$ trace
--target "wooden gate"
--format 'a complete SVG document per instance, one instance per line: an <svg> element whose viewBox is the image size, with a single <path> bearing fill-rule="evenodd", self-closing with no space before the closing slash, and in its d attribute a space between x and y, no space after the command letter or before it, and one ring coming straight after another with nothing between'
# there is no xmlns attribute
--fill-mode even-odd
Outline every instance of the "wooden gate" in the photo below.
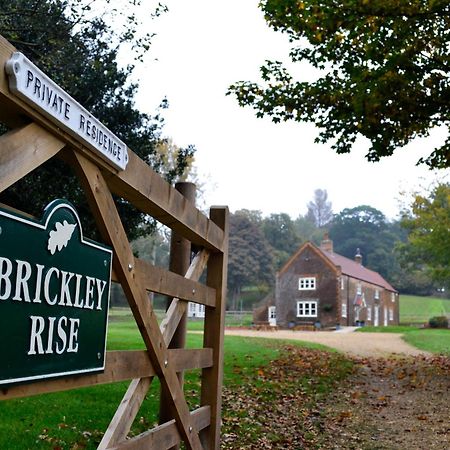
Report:
<svg viewBox="0 0 450 450"><path fill-rule="evenodd" d="M220 436L222 372L223 368L223 340L228 237L228 212L226 207L211 208L208 219L128 148L128 164L126 170L118 171L83 145L78 139L63 131L56 124L10 92L6 75L3 68L0 72L0 120L13 130L0 137L0 193L52 157L60 158L75 169L87 196L94 217L104 240L113 250L113 280L121 284L145 344L147 351L111 351L106 353L106 365L103 373L68 377L27 384L16 385L1 390L0 398L8 399L105 383L132 380L100 444L100 449L140 449L144 448L167 449L183 441L188 449L218 449ZM142 212L150 215L193 243L199 250L184 277L150 264L133 256L125 231L113 200L112 193L126 199ZM158 377L165 392L173 419L131 439L126 439L132 423L155 375ZM189 300L206 306L203 349L169 349L169 344L186 309ZM190 412L177 373L192 369L202 369L200 407ZM164 320L159 326L148 296L149 291L166 295L173 298ZM0 64L2 69L16 49L0 35ZM205 285L198 281L204 269L208 270Z"/></svg>

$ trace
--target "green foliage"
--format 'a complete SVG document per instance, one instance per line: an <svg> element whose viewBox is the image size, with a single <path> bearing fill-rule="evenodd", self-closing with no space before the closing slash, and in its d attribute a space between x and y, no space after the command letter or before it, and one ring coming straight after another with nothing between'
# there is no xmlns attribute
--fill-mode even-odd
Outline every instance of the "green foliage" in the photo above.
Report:
<svg viewBox="0 0 450 450"><path fill-rule="evenodd" d="M320 244L324 234L324 230L317 227L314 220L306 214L305 216L300 215L295 219L294 224L297 233L299 237L300 242L312 241L316 244Z"/></svg>
<svg viewBox="0 0 450 450"><path fill-rule="evenodd" d="M152 117L137 110L134 103L138 85L130 82L133 63L121 68L118 63L119 53L123 50L139 58L149 49L152 33L139 34L142 11L141 1L127 0L123 6L128 11L126 16L120 15L123 11L113 7L112 2L97 0L85 3L78 0L0 0L0 33L14 45L129 146L136 153L157 171L164 174L169 182L183 174L194 152L193 148L180 149L173 164L168 168L164 156L157 151L156 145L163 140L162 131L163 119L159 113ZM83 225L88 236L97 237L96 228L80 186L68 167L58 160L51 160L16 184L1 196L1 201L40 217L43 209L53 197L64 197L74 203L84 221ZM116 198L116 202L127 232L130 238L145 234L155 225L123 199ZM162 10L161 6L154 14L158 15ZM167 107L167 102L163 101L162 108Z"/></svg>
<svg viewBox="0 0 450 450"><path fill-rule="evenodd" d="M316 142L332 142L332 148L338 153L349 153L358 136L365 136L372 143L365 158L377 162L381 157L390 155L416 137L427 136L433 127L441 125L450 127L448 98L450 68L448 61L450 3L445 0L415 0L410 2L395 0L262 0L260 4L270 27L287 35L292 45L290 56L293 63L306 61L321 72L318 79L312 82L296 81L279 61L267 61L260 71L263 84L241 81L231 86L228 92L235 94L240 106L249 105L254 108L258 117L270 116L274 122L291 120L314 122L321 130ZM450 167L450 137L436 149L426 158L419 161L435 168Z"/></svg>
<svg viewBox="0 0 450 450"><path fill-rule="evenodd" d="M232 294L232 302L231 309L237 310L237 301L242 287L252 285L268 285L272 284L274 280L273 257L271 249L262 232L260 227L250 220L246 214L241 214L239 211L230 215L229 253L228 274L228 285L229 289Z"/></svg>
<svg viewBox="0 0 450 450"><path fill-rule="evenodd" d="M353 260L358 247L363 255L363 265L378 272L389 281L392 280L394 273L398 267L394 250L395 243L402 238L398 227L389 223L384 215L378 210L367 205L362 205L354 208L346 208L338 214L334 216L333 220L329 227L329 234L334 243L334 250L338 253Z"/></svg>
<svg viewBox="0 0 450 450"><path fill-rule="evenodd" d="M284 213L277 214L272 214L262 220L262 230L268 242L272 248L275 259L275 268L279 270L287 260L295 251L299 245L300 241L295 230L294 223L288 214Z"/></svg>
<svg viewBox="0 0 450 450"><path fill-rule="evenodd" d="M429 319L429 324L430 328L441 328L448 329L449 324L448 319L446 316L436 316Z"/></svg>
<svg viewBox="0 0 450 450"><path fill-rule="evenodd" d="M408 244L399 247L403 254L403 266L425 266L431 278L442 286L450 289L450 183L441 183L432 188L426 195L415 195L409 211L405 211L402 220L402 225L408 232Z"/></svg>
<svg viewBox="0 0 450 450"><path fill-rule="evenodd" d="M158 227L152 235L138 238L132 244L133 252L139 256L140 258L145 260L156 266L168 268L169 264L170 242L169 236L165 233L163 229L159 228Z"/></svg>

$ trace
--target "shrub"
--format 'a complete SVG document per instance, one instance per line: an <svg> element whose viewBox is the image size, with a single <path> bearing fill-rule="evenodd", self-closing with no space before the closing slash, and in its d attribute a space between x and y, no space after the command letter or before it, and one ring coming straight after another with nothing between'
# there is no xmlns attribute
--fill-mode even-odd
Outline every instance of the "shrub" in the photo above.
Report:
<svg viewBox="0 0 450 450"><path fill-rule="evenodd" d="M448 320L446 316L436 316L429 319L429 324L430 328L448 328Z"/></svg>

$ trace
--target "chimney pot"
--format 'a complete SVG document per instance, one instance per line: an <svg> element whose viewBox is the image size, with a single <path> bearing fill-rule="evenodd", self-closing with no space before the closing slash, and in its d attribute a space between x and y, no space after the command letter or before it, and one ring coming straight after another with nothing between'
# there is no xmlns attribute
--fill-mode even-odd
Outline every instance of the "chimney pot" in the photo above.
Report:
<svg viewBox="0 0 450 450"><path fill-rule="evenodd" d="M320 246L321 249L328 252L333 253L333 242L329 237L328 233L324 233L324 236Z"/></svg>

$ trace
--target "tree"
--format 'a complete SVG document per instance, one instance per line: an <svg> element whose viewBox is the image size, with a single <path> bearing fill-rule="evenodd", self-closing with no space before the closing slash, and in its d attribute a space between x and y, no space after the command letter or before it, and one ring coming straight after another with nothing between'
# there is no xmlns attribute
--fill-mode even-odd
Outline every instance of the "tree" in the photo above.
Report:
<svg viewBox="0 0 450 450"><path fill-rule="evenodd" d="M410 209L404 212L401 223L408 232L408 243L402 246L402 250L405 252L407 261L425 265L428 273L432 279L443 287L450 288L450 183L439 183L425 195L416 195L413 200Z"/></svg>
<svg viewBox="0 0 450 450"><path fill-rule="evenodd" d="M321 130L316 142L332 142L332 148L338 153L349 153L358 136L365 136L372 143L365 158L377 162L381 157L392 155L395 149L405 145L416 137L427 136L432 128L441 125L450 128L450 104L448 100L450 89L450 66L448 57L450 14L450 3L446 0L415 0L411 1L385 0L262 0L260 4L269 25L275 30L286 34L293 45L289 55L293 63L307 62L320 71L318 79L312 82L296 81L280 61L268 61L260 68L263 85L245 80L230 86L229 93L235 94L240 105L249 105L254 108L258 117L270 116L274 122L291 120L314 122ZM433 168L450 167L450 136L444 144L419 161Z"/></svg>
<svg viewBox="0 0 450 450"><path fill-rule="evenodd" d="M363 255L363 261L364 265L373 270L378 272L388 280L392 280L398 267L394 250L395 245L400 239L399 235L395 232L396 228L389 223L383 213L376 209L367 205L363 205L353 208L347 208L336 215L330 225L329 234L334 243L334 251L353 260L358 247Z"/></svg>
<svg viewBox="0 0 450 450"><path fill-rule="evenodd" d="M228 272L228 286L231 293L231 308L236 311L238 302L242 287L254 285L271 285L274 281L274 276L272 254L271 249L259 227L248 218L246 214L240 214L238 210L236 213L230 215L229 253Z"/></svg>
<svg viewBox="0 0 450 450"><path fill-rule="evenodd" d="M311 221L315 223L316 227L321 228L328 224L331 220L333 218L332 205L330 201L328 201L328 195L327 190L317 189L314 192L314 200L308 203L308 210L307 215Z"/></svg>
<svg viewBox="0 0 450 450"><path fill-rule="evenodd" d="M164 173L168 181L172 182L185 171L194 152L193 148L180 149L173 166L166 170L164 157L157 151L157 144L164 140L162 133L163 120L159 112L153 117L136 110L134 100L138 86L130 81L133 64L120 68L118 62L118 54L124 46L136 49L138 58L149 49L151 34L140 35L138 31L139 22L137 9L141 2L134 0L127 1L127 19L121 24L120 13L109 3L100 16L94 14L94 6L98 10L104 2L97 0L85 3L78 0L0 0L0 33L11 42L121 139L136 153L157 171ZM50 198L63 197L74 203L80 213L85 231L91 237L97 237L96 228L81 188L67 166L58 160L51 160L23 179L1 195L0 200L39 217ZM114 198L130 239L145 234L154 227L154 223L121 198ZM162 107L166 107L168 102L163 102Z"/></svg>
<svg viewBox="0 0 450 450"><path fill-rule="evenodd" d="M300 242L292 220L288 214L284 213L272 214L263 220L262 225L262 230L266 239L272 248L275 260L275 266L278 270L287 260L291 256L298 246Z"/></svg>

